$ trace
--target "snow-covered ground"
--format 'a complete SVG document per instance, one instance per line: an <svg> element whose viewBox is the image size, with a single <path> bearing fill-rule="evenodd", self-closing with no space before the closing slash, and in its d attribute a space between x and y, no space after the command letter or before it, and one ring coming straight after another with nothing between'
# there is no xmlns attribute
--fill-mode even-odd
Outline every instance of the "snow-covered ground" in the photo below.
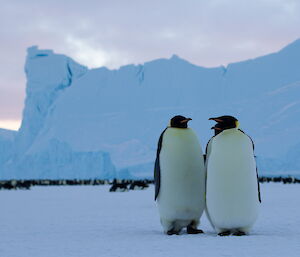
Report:
<svg viewBox="0 0 300 257"><path fill-rule="evenodd" d="M128 257L135 256L144 257L153 256L157 257L196 256L249 256L254 257L299 256L300 250L300 185L273 184L262 184L262 203L260 217L249 236L241 237L218 237L210 226L205 216L202 217L202 228L206 234L196 235L165 236L162 232L157 211L153 198L153 186L144 191L134 191L123 193L108 193L109 186L35 187L28 191L0 191L1 210L0 215L0 257L76 257L117 256Z"/></svg>

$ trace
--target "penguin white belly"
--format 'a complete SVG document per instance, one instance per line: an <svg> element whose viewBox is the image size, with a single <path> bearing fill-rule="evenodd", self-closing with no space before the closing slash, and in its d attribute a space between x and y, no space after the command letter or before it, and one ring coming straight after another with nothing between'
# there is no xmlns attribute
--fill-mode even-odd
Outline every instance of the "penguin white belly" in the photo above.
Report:
<svg viewBox="0 0 300 257"><path fill-rule="evenodd" d="M205 206L205 181L204 162L201 147L195 134L191 129L168 128L163 137L162 148L160 154L161 182L160 191L158 197L158 207L161 219L170 222L183 220L182 227L189 224L184 224L184 221L198 221L202 214Z"/></svg>
<svg viewBox="0 0 300 257"><path fill-rule="evenodd" d="M256 167L251 140L241 132L235 129L231 129L223 132L214 138L212 144L207 166L207 173L206 198L207 210L211 221L216 229L219 231L226 229L240 229L247 232L254 223L257 217L259 204L258 195L258 189L256 173Z"/></svg>

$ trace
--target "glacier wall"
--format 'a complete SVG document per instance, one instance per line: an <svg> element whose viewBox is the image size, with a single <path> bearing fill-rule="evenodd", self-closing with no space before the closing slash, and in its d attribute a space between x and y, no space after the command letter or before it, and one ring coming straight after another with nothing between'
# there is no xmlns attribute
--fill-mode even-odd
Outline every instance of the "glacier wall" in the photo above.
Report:
<svg viewBox="0 0 300 257"><path fill-rule="evenodd" d="M100 178L107 179L115 177L115 169L111 161L108 153L101 151L74 151L66 142L57 140L54 135L46 146L33 154L31 154L31 150L32 144L36 143L36 137L44 137L40 134L41 130L46 129L47 118L54 110L56 101L74 81L78 79L89 70L85 67L75 62L70 58L63 55L54 54L52 50L40 50L35 46L28 48L25 69L27 80L25 105L21 127L15 137L9 141L0 141L0 153L5 152L1 157L0 162L0 179L9 179L13 178L24 179L81 179Z"/></svg>
<svg viewBox="0 0 300 257"><path fill-rule="evenodd" d="M3 171L3 165L10 159L12 154L13 154L14 148L14 142L17 132L15 131L8 130L4 129L0 129L0 173L2 169Z"/></svg>
<svg viewBox="0 0 300 257"><path fill-rule="evenodd" d="M3 179L9 179L13 178L26 179L112 179L116 177L115 168L112 164L109 154L101 151L85 152L75 151L67 144L54 139L52 139L49 143L46 148L33 155L31 154L27 154L23 157L20 158L16 164L8 165L0 177Z"/></svg>
<svg viewBox="0 0 300 257"><path fill-rule="evenodd" d="M71 59L63 55L54 54L52 50L38 50L37 46L28 48L25 66L25 71L27 79L26 92L25 107L23 113L23 118L22 123L16 138L16 154L20 155L24 154L33 142L35 138L39 133L52 106L56 99L65 89L71 85L73 80L75 80L87 72L87 68L78 64Z"/></svg>
<svg viewBox="0 0 300 257"><path fill-rule="evenodd" d="M40 50L36 47L29 48L25 68L27 78L26 97L22 125L14 140L12 153L3 166L0 177L33 178L151 178L158 137L173 115L180 114L194 118L190 125L199 136L203 149L212 134L209 117L227 114L233 115L239 118L242 129L254 139L260 175L273 174L300 175L300 123L299 119L300 105L300 39L276 53L245 61L231 64L227 67L205 68L194 65L175 55L168 59L159 59L140 65L128 65L116 70L110 70L104 67L90 70L63 55L56 54L49 50Z"/></svg>

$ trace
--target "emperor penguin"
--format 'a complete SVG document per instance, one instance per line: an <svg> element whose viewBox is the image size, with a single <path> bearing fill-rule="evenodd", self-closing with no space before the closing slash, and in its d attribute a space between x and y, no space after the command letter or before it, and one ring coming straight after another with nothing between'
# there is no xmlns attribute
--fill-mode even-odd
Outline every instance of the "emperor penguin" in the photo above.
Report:
<svg viewBox="0 0 300 257"><path fill-rule="evenodd" d="M254 144L251 138L238 128L240 123L234 116L224 116L208 119L218 122L212 129L215 129L215 134L208 143L206 150L206 212L209 220L214 228L220 236L234 235L239 236L246 235L250 230L257 218L259 210L259 205L261 201L260 194L260 190L254 153Z"/></svg>
<svg viewBox="0 0 300 257"><path fill-rule="evenodd" d="M203 230L197 229L200 219L205 207L205 174L204 161L201 147L197 137L193 130L188 127L188 122L193 119L178 115L173 117L170 121L169 125L162 133L159 138L156 158L154 171L155 187L155 199L157 203L160 216L160 220L165 233L169 235L178 234L186 226L188 234L194 234L203 233Z"/></svg>

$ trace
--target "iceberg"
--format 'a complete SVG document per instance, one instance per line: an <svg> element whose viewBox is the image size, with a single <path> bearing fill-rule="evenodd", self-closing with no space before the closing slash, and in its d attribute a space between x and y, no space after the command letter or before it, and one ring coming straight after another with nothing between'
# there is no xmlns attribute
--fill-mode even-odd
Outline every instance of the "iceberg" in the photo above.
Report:
<svg viewBox="0 0 300 257"><path fill-rule="evenodd" d="M10 130L4 129L0 129L0 171L4 169L3 168L4 163L6 163L13 153L14 140L17 133L18 132Z"/></svg>
<svg viewBox="0 0 300 257"><path fill-rule="evenodd" d="M298 118L300 108L300 39L275 53L241 62L231 64L226 67L205 68L193 64L175 55L168 59L160 59L137 65L127 65L114 70L104 67L90 69L77 63L69 57L55 53L51 50L40 50L35 46L28 49L25 70L27 78L26 97L21 128L15 136L12 150L9 158L2 160L3 167L0 178L76 178L80 179L91 178L114 178L125 179L152 178L153 165L158 137L172 116L179 114L194 118L190 125L199 136L203 149L212 134L209 117L227 114L235 116L239 119L242 129L254 139L260 175L272 172L286 174L300 174L300 122Z"/></svg>

